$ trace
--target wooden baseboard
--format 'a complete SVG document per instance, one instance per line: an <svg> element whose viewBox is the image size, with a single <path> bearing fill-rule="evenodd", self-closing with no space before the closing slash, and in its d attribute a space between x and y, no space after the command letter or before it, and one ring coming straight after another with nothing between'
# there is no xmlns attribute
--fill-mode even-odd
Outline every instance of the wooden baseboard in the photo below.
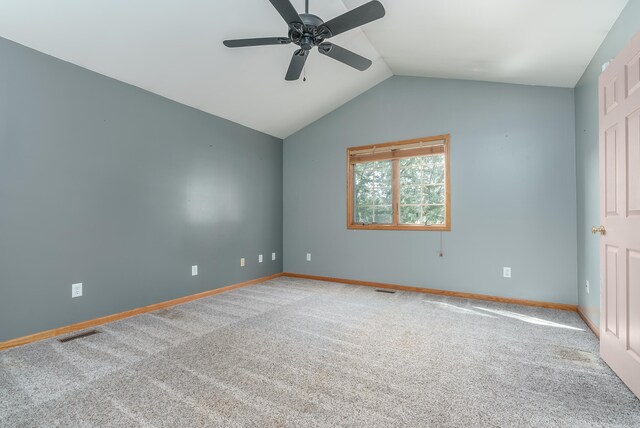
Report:
<svg viewBox="0 0 640 428"><path fill-rule="evenodd" d="M585 323L590 328L597 338L600 338L600 334L599 329L588 316L584 313L580 307L579 308L578 306L577 311L579 315Z"/></svg>
<svg viewBox="0 0 640 428"><path fill-rule="evenodd" d="M210 296L246 286L262 282L282 276L282 272L273 275L262 277L247 281L183 297L138 308L114 314L69 325L2 342L0 342L0 350L7 349L41 340L77 331L149 312L158 310Z"/></svg>
<svg viewBox="0 0 640 428"><path fill-rule="evenodd" d="M302 274L285 272L283 276L316 280L349 284L404 291L409 291L429 294L440 295L462 298L497 302L504 303L538 307L576 312L578 309L576 305L536 301L521 299L492 296L487 295L452 291L408 286L393 284L328 277Z"/></svg>

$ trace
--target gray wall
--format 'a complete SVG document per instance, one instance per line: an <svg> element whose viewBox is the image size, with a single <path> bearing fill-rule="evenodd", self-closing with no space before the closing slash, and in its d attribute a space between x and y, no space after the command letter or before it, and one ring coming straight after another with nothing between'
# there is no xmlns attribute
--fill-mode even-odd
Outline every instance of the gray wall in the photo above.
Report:
<svg viewBox="0 0 640 428"><path fill-rule="evenodd" d="M282 141L36 52L0 38L0 341L68 324L199 292L282 271ZM84 297L71 299L71 283L84 282ZM191 278L191 265L198 265L201 275ZM247 267L240 268L239 257L247 258ZM256 262L260 252L266 257L262 265ZM270 261L273 252L279 253L277 262Z"/></svg>
<svg viewBox="0 0 640 428"><path fill-rule="evenodd" d="M598 147L599 143L598 128L598 78L601 73L602 64L614 57L640 28L640 0L630 0L592 60L575 89L577 189L578 213L578 259L579 305L586 315L599 326L600 282L599 239L591 234L590 230L592 226L600 224L599 213L599 160ZM586 293L586 280L590 281L590 293Z"/></svg>
<svg viewBox="0 0 640 428"><path fill-rule="evenodd" d="M393 77L285 140L284 145L284 271L400 284L572 304L577 303L576 230L576 200L573 90L424 78ZM452 232L358 231L346 230L346 147L434 135L451 132ZM512 266L512 279L502 279L502 266ZM444 247L444 258L437 257L440 239ZM305 262L306 252L312 253L312 262Z"/></svg>

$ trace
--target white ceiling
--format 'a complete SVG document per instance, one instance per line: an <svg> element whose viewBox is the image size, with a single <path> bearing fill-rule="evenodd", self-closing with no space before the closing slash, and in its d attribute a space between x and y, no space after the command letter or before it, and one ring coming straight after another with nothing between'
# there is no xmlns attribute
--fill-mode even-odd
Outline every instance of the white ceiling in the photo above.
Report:
<svg viewBox="0 0 640 428"><path fill-rule="evenodd" d="M561 87L574 87L601 43L626 4L626 0L388 0L384 2L387 13L386 17L366 27L365 34L396 75L439 77ZM361 0L344 0L348 7L359 5Z"/></svg>
<svg viewBox="0 0 640 428"><path fill-rule="evenodd" d="M359 72L315 52L308 58L306 70L307 81L287 82L283 79L295 45L229 49L222 45L223 39L286 35L286 24L267 0L0 0L0 36L48 54L196 108L281 138L286 137L394 74L456 78L552 86L573 87L628 0L382 0L388 14L381 20L333 38L333 42L374 60L373 66L365 72ZM327 20L361 4L367 0L311 0L311 12ZM299 12L303 10L305 0L291 0Z"/></svg>

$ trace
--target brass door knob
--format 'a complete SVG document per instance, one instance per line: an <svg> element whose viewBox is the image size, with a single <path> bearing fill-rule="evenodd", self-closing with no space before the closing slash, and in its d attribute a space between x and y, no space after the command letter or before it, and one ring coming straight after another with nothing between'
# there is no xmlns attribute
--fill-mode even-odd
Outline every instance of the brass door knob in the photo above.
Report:
<svg viewBox="0 0 640 428"><path fill-rule="evenodd" d="M593 226L591 230L592 234L596 234L598 233L602 235L603 235L607 232L606 231L605 227L601 225L602 226Z"/></svg>

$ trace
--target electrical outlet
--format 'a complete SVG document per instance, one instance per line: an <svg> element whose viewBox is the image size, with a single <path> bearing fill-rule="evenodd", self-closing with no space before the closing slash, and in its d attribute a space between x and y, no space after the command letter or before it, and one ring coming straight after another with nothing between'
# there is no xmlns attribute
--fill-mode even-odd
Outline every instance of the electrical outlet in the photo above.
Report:
<svg viewBox="0 0 640 428"><path fill-rule="evenodd" d="M245 266L245 258L241 258L240 261L240 266L243 267Z"/></svg>
<svg viewBox="0 0 640 428"><path fill-rule="evenodd" d="M307 253L306 256L306 261L309 262L311 261L311 253Z"/></svg>
<svg viewBox="0 0 640 428"><path fill-rule="evenodd" d="M197 276L198 274L198 267L199 266L195 265L191 267L191 272L192 276Z"/></svg>
<svg viewBox="0 0 640 428"><path fill-rule="evenodd" d="M506 278L511 278L511 268L509 267L503 267L503 277Z"/></svg>
<svg viewBox="0 0 640 428"><path fill-rule="evenodd" d="M586 289L586 293L589 294L590 292L590 284L589 280L586 280L586 286L585 284Z"/></svg>
<svg viewBox="0 0 640 428"><path fill-rule="evenodd" d="M263 262L263 256L261 253L258 258L258 262L261 263Z"/></svg>
<svg viewBox="0 0 640 428"><path fill-rule="evenodd" d="M83 284L81 283L75 283L77 284L72 284L72 298L81 297L82 295L82 290Z"/></svg>
<svg viewBox="0 0 640 428"><path fill-rule="evenodd" d="M276 254L274 251L272 254L272 261L275 261L276 259Z"/></svg>

